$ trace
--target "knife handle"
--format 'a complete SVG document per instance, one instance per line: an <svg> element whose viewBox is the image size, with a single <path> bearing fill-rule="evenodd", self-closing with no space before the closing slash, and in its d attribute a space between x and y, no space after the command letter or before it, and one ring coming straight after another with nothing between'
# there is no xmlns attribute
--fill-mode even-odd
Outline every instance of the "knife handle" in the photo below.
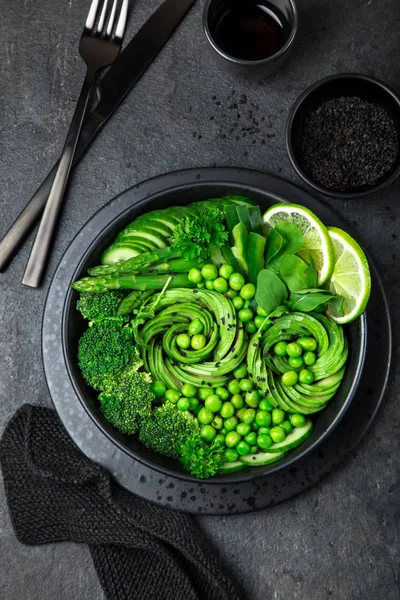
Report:
<svg viewBox="0 0 400 600"><path fill-rule="evenodd" d="M58 165L57 163L37 190L29 202L17 218L0 243L0 273L4 270L22 245L31 231L38 221L43 211L47 201Z"/></svg>

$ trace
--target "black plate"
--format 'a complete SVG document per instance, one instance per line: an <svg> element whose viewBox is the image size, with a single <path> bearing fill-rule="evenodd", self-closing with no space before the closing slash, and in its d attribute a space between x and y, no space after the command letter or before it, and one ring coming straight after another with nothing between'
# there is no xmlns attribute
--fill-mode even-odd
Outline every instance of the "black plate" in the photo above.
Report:
<svg viewBox="0 0 400 600"><path fill-rule="evenodd" d="M274 200L296 202L307 206L330 224L350 229L334 212L302 190L289 183L265 174L242 170L224 169L202 169L171 173L140 184L120 195L98 212L79 233L62 259L50 288L45 310L43 326L43 360L50 393L57 411L75 443L91 458L111 470L120 484L141 496L163 505L191 512L218 514L249 511L273 505L298 493L316 482L342 460L367 429L380 403L387 381L391 350L390 323L386 300L378 276L372 264L373 291L367 312L367 324L369 341L362 378L352 403L339 427L331 433L326 441L307 456L275 472L236 484L215 480L200 482L164 475L136 461L120 450L101 433L84 411L72 387L65 365L61 340L61 325L66 289L84 254L105 227L135 203L166 190L173 195L181 185L193 189L199 187L224 189L225 193L238 192L265 196L266 191Z"/></svg>

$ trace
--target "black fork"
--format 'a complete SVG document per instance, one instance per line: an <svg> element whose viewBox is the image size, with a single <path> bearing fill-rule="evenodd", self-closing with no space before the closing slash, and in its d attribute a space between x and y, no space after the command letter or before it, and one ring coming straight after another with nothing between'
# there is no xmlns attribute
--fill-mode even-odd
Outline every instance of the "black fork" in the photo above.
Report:
<svg viewBox="0 0 400 600"><path fill-rule="evenodd" d="M93 0L91 5L79 46L80 53L87 66L87 72L66 139L60 161L25 271L22 283L31 287L39 287L46 264L64 195L89 99L95 83L98 71L113 62L119 56L126 25L129 0L113 0L112 7L110 0Z"/></svg>

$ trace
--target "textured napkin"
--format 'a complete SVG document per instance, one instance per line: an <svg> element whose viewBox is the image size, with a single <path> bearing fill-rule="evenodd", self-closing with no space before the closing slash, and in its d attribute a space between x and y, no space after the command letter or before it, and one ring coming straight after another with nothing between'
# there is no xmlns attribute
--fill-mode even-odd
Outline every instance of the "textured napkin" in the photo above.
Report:
<svg viewBox="0 0 400 600"><path fill-rule="evenodd" d="M25 405L18 411L7 425L0 444L0 458L5 484L7 499L15 534L21 542L31 545L68 541L88 544L91 552L97 573L107 598L113 600L239 600L239 594L234 584L224 572L215 553L206 543L190 516L155 506L129 493L117 485L104 469L89 460L72 443L54 411L44 408Z"/></svg>

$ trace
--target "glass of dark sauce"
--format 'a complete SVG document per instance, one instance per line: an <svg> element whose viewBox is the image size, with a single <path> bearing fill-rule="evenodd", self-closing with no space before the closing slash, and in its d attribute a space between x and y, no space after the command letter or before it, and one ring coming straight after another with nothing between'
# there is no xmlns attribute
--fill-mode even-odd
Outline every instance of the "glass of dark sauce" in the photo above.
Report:
<svg viewBox="0 0 400 600"><path fill-rule="evenodd" d="M203 15L203 24L205 32L211 51L220 66L233 75L237 75L249 78L262 78L270 75L276 71L287 59L297 31L297 11L293 0L207 0Z"/></svg>

